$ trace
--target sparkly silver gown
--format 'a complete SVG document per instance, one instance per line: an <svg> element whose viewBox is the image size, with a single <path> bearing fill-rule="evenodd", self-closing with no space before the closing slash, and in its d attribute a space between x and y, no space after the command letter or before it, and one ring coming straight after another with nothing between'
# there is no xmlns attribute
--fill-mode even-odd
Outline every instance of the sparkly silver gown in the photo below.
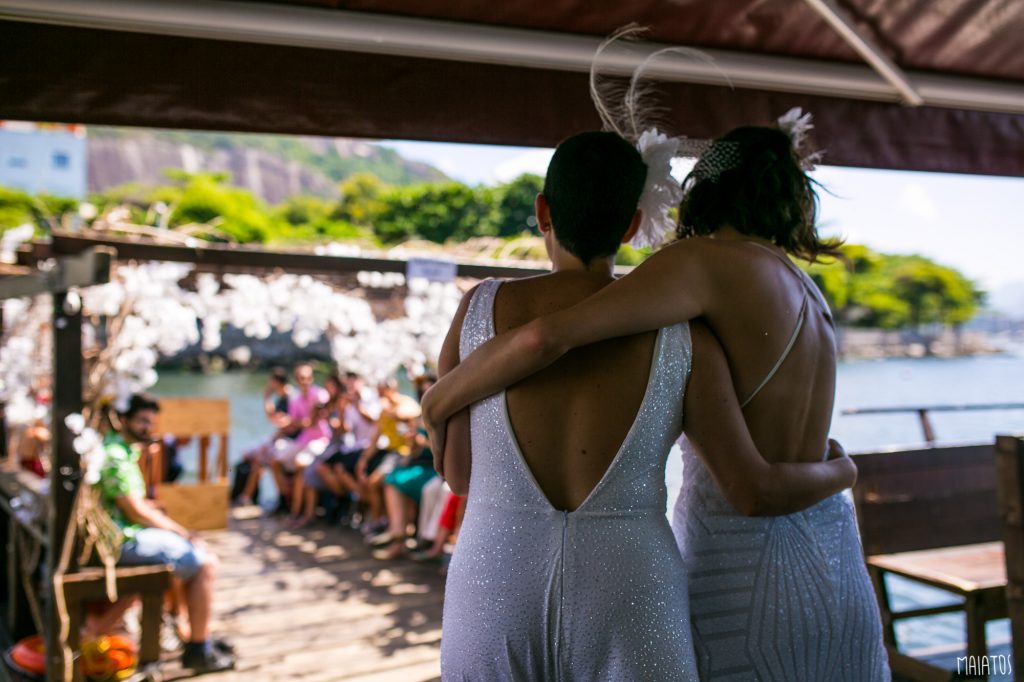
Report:
<svg viewBox="0 0 1024 682"><path fill-rule="evenodd" d="M688 573L693 640L701 682L826 682L883 682L891 679L876 599L866 568L852 501L844 491L798 513L774 517L745 517L729 504L685 436L679 440L684 464L682 489L674 510L673 526ZM790 353L810 305L827 306L814 284L786 258L782 260L803 282L806 296L796 325L785 351L756 390L743 403L744 407L768 383Z"/></svg>
<svg viewBox="0 0 1024 682"><path fill-rule="evenodd" d="M471 406L472 458L471 483L465 518L448 573L440 653L443 681L606 681L697 682L690 631L686 573L666 517L665 463L668 451L680 430L684 380L689 371L690 347L688 327L680 325L659 331L648 386L636 420L603 478L579 508L569 513L554 509L537 485L514 438L503 392ZM494 334L493 303L500 281L482 282L470 303L461 333L460 353L463 358Z"/></svg>

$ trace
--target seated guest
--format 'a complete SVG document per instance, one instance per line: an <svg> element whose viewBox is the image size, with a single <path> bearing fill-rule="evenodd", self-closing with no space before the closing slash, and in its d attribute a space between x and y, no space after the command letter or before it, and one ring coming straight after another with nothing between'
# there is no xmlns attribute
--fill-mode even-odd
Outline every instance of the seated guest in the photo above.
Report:
<svg viewBox="0 0 1024 682"><path fill-rule="evenodd" d="M131 397L127 410L120 416L120 431L109 433L104 442L106 456L98 485L103 505L122 532L123 540L120 565L170 564L176 578L184 582L190 630L182 658L182 666L198 673L226 670L234 667L234 657L211 639L209 630L217 560L200 538L171 519L146 498L144 481L139 465L140 450L151 442L159 406L155 399L144 394L136 394Z"/></svg>
<svg viewBox="0 0 1024 682"><path fill-rule="evenodd" d="M340 397L339 406L340 415L337 419L337 425L343 433L340 443L336 440L329 446L324 459L315 463L307 472L312 471L312 485L325 489L338 498L342 498L353 494L358 495L360 488L356 472L360 456L374 441L378 435L376 420L378 415L364 399L359 383L346 381L347 388Z"/></svg>
<svg viewBox="0 0 1024 682"><path fill-rule="evenodd" d="M263 405L266 418L274 428L273 434L255 447L242 454L242 462L236 467L236 476L244 477L245 483L236 500L239 504L245 506L253 503L263 469L270 464L274 451L285 448L287 443L297 437L301 427L292 423L288 413L289 401L293 391L284 368L275 366L271 371L263 395Z"/></svg>
<svg viewBox="0 0 1024 682"><path fill-rule="evenodd" d="M269 464L280 495L279 509L287 511L292 508L290 477L310 463L326 447L330 433L322 411L317 407L327 403L329 397L327 391L314 383L313 366L305 361L294 368L294 376L298 389L291 394L288 405L289 426L300 429L293 442L277 441Z"/></svg>
<svg viewBox="0 0 1024 682"><path fill-rule="evenodd" d="M421 427L416 431L410 451L384 479L384 498L389 524L385 532L370 539L370 544L375 546L388 545L387 548L374 553L375 558L387 560L397 558L404 552L404 542L409 518L407 511L411 505L420 505L423 488L437 475L433 465L433 458L429 445L426 429Z"/></svg>
<svg viewBox="0 0 1024 682"><path fill-rule="evenodd" d="M368 535L374 535L387 528L388 522L384 513L383 492L384 477L392 471L402 458L410 453L415 433L415 421L420 415L420 409L415 400L398 392L396 382L392 379L378 385L381 409L377 424L377 430L369 446L362 453L356 467L356 477L360 487L359 495L368 508L364 531Z"/></svg>

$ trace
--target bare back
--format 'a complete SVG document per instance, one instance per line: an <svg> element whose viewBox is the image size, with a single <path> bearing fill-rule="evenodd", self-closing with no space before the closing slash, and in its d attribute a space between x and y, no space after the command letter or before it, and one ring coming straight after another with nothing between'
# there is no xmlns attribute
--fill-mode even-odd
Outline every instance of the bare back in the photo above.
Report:
<svg viewBox="0 0 1024 682"><path fill-rule="evenodd" d="M744 403L771 372L780 358L785 357L775 372L743 409L744 416L757 447L767 461L822 461L833 410L836 376L836 352L834 327L824 302L811 281L775 247L747 241L704 239L702 245L709 271L714 271L719 303L705 316L721 342L726 355L737 395Z"/></svg>
<svg viewBox="0 0 1024 682"><path fill-rule="evenodd" d="M573 350L545 369L510 387L506 392L510 420L522 453L538 485L555 509L575 510L601 480L635 420L647 386L658 332L648 333L608 340ZM572 306L612 282L608 277L584 272L563 272L505 283L498 291L494 308L495 331L500 334L546 314Z"/></svg>

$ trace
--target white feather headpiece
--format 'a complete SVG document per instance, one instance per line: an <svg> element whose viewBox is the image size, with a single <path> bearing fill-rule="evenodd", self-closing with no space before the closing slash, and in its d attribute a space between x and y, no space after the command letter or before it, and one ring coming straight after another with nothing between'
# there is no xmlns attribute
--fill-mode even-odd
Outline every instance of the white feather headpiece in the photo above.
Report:
<svg viewBox="0 0 1024 682"><path fill-rule="evenodd" d="M791 141L792 146L805 171L813 170L815 166L821 159L823 155L823 150L809 150L807 146L809 142L809 132L813 129L812 116L810 112L804 113L800 107L794 107L777 119L777 125L780 130L787 134Z"/></svg>
<svg viewBox="0 0 1024 682"><path fill-rule="evenodd" d="M657 91L645 81L646 71L656 60L670 54L682 55L717 66L709 56L695 49L683 47L669 47L653 52L638 66L625 86L622 79L610 79L599 74L600 59L609 46L630 42L646 32L645 28L632 24L618 30L601 43L595 54L590 73L590 92L604 129L616 133L637 147L647 167L647 178L638 205L643 215L642 222L630 245L636 248L660 246L675 227L668 214L671 209L677 207L682 197L682 187L672 176L671 160L680 155L696 156L708 146L708 141L674 137L662 132L666 127L657 120L663 109L657 103Z"/></svg>

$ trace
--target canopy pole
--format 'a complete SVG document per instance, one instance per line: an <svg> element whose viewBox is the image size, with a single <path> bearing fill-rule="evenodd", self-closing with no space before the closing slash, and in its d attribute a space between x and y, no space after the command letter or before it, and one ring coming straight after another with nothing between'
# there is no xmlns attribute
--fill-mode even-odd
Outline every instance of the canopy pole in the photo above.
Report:
<svg viewBox="0 0 1024 682"><path fill-rule="evenodd" d="M902 69L891 60L874 41L857 27L842 9L837 6L834 0L806 0L807 4L819 14L843 39L851 47L867 61L876 72L896 89L904 103L911 106L920 106L924 104L924 100L911 84Z"/></svg>

